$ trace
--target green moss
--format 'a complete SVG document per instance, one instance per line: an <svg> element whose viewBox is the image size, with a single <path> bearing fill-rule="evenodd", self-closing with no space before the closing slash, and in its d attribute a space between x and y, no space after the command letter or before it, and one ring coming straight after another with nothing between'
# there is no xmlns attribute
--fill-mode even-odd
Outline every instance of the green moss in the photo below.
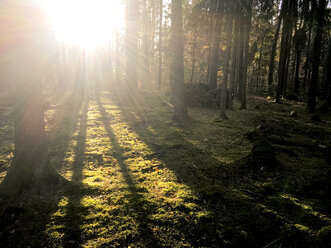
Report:
<svg viewBox="0 0 331 248"><path fill-rule="evenodd" d="M313 130L329 132L327 125L320 127L315 124L307 125L296 120L290 122L286 114L277 105L261 100L263 114L256 110L228 111L229 121L214 122L218 111L199 108L190 109L190 123L180 125L171 121L172 109L162 103L165 99L145 91L135 107L119 106L109 93L92 96L87 106L79 102L75 108L65 105L47 112L47 131L50 138L50 156L63 176L75 182L67 186L60 185L53 189L45 190L42 200L38 194L15 200L13 204L30 200L35 203L23 207L30 213L22 213L18 223L29 223L29 225L13 223L12 227L24 234L24 241L43 240L44 247L65 247L69 244L84 247L154 247L198 247L211 247L222 244L240 246L245 234L247 244L262 247L281 236L290 237L296 231L307 238L327 236L330 217L327 213L324 195L309 195L309 188L318 186L326 167L326 162L318 151L310 151L302 147L276 146L276 154L282 165L273 171L252 171L241 162L234 162L244 158L250 153L252 142L246 139L244 134L256 128L263 120L274 124L279 129L289 130L291 134L314 142L314 136L308 133ZM0 127L0 134L9 133L7 141L0 140L0 163L7 164L12 157L12 127ZM0 216L8 205L0 203ZM305 116L301 106L297 105L300 115ZM325 194L325 188L318 188L321 192Z"/></svg>

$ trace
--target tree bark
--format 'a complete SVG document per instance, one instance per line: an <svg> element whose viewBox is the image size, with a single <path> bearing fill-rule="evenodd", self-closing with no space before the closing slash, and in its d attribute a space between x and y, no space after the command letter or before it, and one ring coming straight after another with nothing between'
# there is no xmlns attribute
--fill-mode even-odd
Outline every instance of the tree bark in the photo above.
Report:
<svg viewBox="0 0 331 248"><path fill-rule="evenodd" d="M160 88L162 84L162 69L163 53L162 55L163 49L163 0L160 0L160 6L159 12L160 10L159 19L159 55L159 59L158 64L159 62L158 69L158 83Z"/></svg>
<svg viewBox="0 0 331 248"><path fill-rule="evenodd" d="M119 36L119 32L116 28L115 47L116 45L115 52L115 85L117 86L121 84L121 76L120 67L121 69L120 62L120 47Z"/></svg>
<svg viewBox="0 0 331 248"><path fill-rule="evenodd" d="M319 3L317 8L316 17L316 32L313 47L312 69L312 73L309 90L308 95L307 112L310 113L315 112L316 108L316 91L319 78L319 74L320 58L322 42L322 36L324 24L324 20L326 4L326 0L319 0Z"/></svg>
<svg viewBox="0 0 331 248"><path fill-rule="evenodd" d="M249 48L250 34L251 26L252 8L251 3L252 2L248 1L246 12L247 12L246 15L243 20L244 20L243 26L244 30L244 51L243 70L243 75L241 100L241 104L240 109L246 109L246 92L247 76L247 72L249 53Z"/></svg>
<svg viewBox="0 0 331 248"><path fill-rule="evenodd" d="M138 20L138 0L126 0L126 32L125 36L126 62L126 91L133 93L137 87L137 79L138 57L138 24L137 26Z"/></svg>
<svg viewBox="0 0 331 248"><path fill-rule="evenodd" d="M282 33L281 44L280 55L278 71L278 82L276 96L276 103L280 103L281 101L281 97L284 91L284 87L286 83L286 72L288 57L289 45L290 27L291 23L289 15L290 4L291 0L284 0L282 4L281 11L281 15L283 15L283 20L284 20L283 24Z"/></svg>
<svg viewBox="0 0 331 248"><path fill-rule="evenodd" d="M142 85L146 85L145 86L150 84L150 38L149 40L150 25L148 17L149 17L149 10L148 1L146 0L145 1L142 5L142 11L143 25L142 50L142 74L140 77L142 80Z"/></svg>
<svg viewBox="0 0 331 248"><path fill-rule="evenodd" d="M224 119L228 118L226 115L225 111L227 99L228 83L229 74L232 45L232 36L233 16L233 4L229 3L228 7L228 11L226 29L226 51L224 67L224 74L223 81L221 87L221 94L220 113L220 117Z"/></svg>
<svg viewBox="0 0 331 248"><path fill-rule="evenodd" d="M48 150L45 130L44 113L43 91L48 80L43 80L48 65L54 62L53 52L50 48L52 42L49 38L48 28L44 25L45 21L44 16L40 16L38 11L36 11L32 8L22 8L22 12L18 13L18 17L14 23L9 23L8 26L11 30L19 30L23 27L19 40L17 40L14 48L8 48L8 54L6 62L6 72L9 76L10 82L14 90L13 100L13 111L15 131L14 142L14 158L5 178L0 188L6 193L15 193L30 186L42 187L40 182L54 182L49 179L59 179L60 175L56 171L51 165L48 156ZM30 19L26 20L27 15Z"/></svg>
<svg viewBox="0 0 331 248"><path fill-rule="evenodd" d="M244 82L243 83L244 65L244 59L245 41L244 22L244 17L242 16L239 17L240 22L239 37L239 44L238 63L238 96L241 100L242 94L242 90Z"/></svg>
<svg viewBox="0 0 331 248"><path fill-rule="evenodd" d="M305 40L305 34L300 26L300 29L296 32L295 39L295 49L296 53L295 60L295 67L294 78L293 93L297 95L299 94L299 80L300 68L301 60L302 50Z"/></svg>
<svg viewBox="0 0 331 248"><path fill-rule="evenodd" d="M184 75L183 54L184 50L183 41L182 18L182 0L172 0L171 28L172 59L171 68L172 79L171 84L172 92L174 107L174 120L186 120L188 117L187 108L184 102Z"/></svg>
<svg viewBox="0 0 331 248"><path fill-rule="evenodd" d="M325 63L324 64L324 70L323 81L324 79L323 86L325 94L324 96L328 101L328 105L330 105L331 101L331 62L331 34L329 37L328 48L328 50Z"/></svg>
<svg viewBox="0 0 331 248"><path fill-rule="evenodd" d="M222 26L221 24L222 20L222 14L221 16L223 4L220 0L217 2L217 6L216 15L213 27L212 36L211 53L210 58L208 82L210 90L215 89L217 86L217 77L219 62L219 50L221 34Z"/></svg>
<svg viewBox="0 0 331 248"><path fill-rule="evenodd" d="M237 64L238 58L238 54L239 32L238 17L237 13L235 13L234 24L235 24L233 30L233 45L231 63L230 85L230 95L231 99L235 94L236 88L236 83L238 72L237 74L238 69L237 71L238 62ZM232 102L231 100L230 106L232 106Z"/></svg>
<svg viewBox="0 0 331 248"><path fill-rule="evenodd" d="M191 73L190 82L192 85L194 74L195 68L196 58L195 54L196 48L197 32L197 25L194 30L194 37L192 51L192 64Z"/></svg>

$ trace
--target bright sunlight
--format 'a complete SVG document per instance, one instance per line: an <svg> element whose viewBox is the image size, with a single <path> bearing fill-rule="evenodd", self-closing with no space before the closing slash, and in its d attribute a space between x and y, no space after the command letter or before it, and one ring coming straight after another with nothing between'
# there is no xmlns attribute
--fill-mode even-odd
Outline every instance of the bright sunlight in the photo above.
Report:
<svg viewBox="0 0 331 248"><path fill-rule="evenodd" d="M124 7L119 1L113 0L47 0L45 6L46 11L50 19L51 24L57 40L62 43L73 45L78 45L90 49L107 44L115 39L116 30L124 27Z"/></svg>

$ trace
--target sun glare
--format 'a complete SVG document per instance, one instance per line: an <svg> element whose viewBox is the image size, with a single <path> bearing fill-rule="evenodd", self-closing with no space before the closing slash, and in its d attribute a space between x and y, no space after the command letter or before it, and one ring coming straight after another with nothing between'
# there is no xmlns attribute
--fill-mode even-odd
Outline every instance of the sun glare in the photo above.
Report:
<svg viewBox="0 0 331 248"><path fill-rule="evenodd" d="M52 26L56 39L61 43L73 45L78 45L89 49L104 45L114 40L115 38L116 30L124 27L124 6L117 0L48 0L44 5Z"/></svg>

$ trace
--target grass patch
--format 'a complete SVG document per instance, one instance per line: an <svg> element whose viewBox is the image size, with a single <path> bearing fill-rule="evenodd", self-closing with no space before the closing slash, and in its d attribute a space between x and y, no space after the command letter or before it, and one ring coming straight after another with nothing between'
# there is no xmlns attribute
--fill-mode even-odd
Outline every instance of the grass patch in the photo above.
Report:
<svg viewBox="0 0 331 248"><path fill-rule="evenodd" d="M252 149L253 143L244 137L246 133L256 129L258 125L272 126L275 133L287 135L313 143L329 144L330 118L323 115L324 123L313 123L303 111L304 105L285 101L284 105L277 105L265 99L254 98L249 101L248 110L228 112L229 121L214 122L218 115L217 110L195 108L189 109L190 121L183 125L171 121L172 109L166 104L167 98L144 90L134 106L123 106L108 92L93 94L86 98L72 94L50 100L51 109L46 113L47 132L50 143L50 159L63 176L72 181L72 186L57 185L40 193L26 191L16 199L0 198L0 242L6 247L19 247L23 245L50 247L168 247L237 247L250 246L261 247L274 242L275 246L299 247L304 240L315 246L325 241L326 226L330 226L329 201L324 200L330 193L327 177L321 176L327 169L327 161L322 151L293 146L275 145L276 156L282 165L272 170L252 170L243 162ZM4 177L13 153L13 125L1 122L0 130L0 176ZM297 111L299 117L292 120L289 114L292 109Z"/></svg>

